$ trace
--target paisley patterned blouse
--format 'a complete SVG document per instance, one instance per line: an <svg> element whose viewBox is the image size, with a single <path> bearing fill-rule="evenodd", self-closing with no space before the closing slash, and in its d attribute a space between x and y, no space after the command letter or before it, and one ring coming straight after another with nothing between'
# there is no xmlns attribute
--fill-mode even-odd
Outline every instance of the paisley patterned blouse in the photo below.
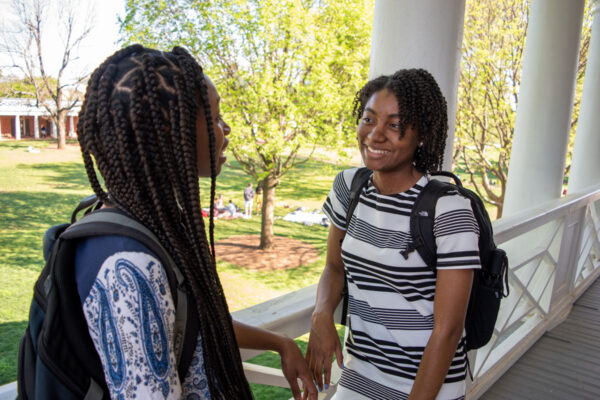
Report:
<svg viewBox="0 0 600 400"><path fill-rule="evenodd" d="M162 399L167 398L210 399L203 358L201 337L198 338L194 356L185 378L181 381L178 375L173 346L175 309L166 274L160 262L152 252L136 240L121 236L103 236L85 239L78 243L75 263L77 286L91 337L102 362L106 381L112 399L136 398L141 399Z"/></svg>

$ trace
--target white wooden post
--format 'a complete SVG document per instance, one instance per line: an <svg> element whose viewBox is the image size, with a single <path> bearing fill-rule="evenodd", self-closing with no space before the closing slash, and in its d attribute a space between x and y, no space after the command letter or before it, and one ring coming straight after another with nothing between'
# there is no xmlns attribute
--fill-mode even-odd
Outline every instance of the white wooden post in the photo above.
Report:
<svg viewBox="0 0 600 400"><path fill-rule="evenodd" d="M21 132L20 119L20 115L15 115L15 139L17 140L21 140Z"/></svg>
<svg viewBox="0 0 600 400"><path fill-rule="evenodd" d="M39 139L40 136L39 131L39 119L38 115L35 115L34 118L34 137L35 139Z"/></svg>

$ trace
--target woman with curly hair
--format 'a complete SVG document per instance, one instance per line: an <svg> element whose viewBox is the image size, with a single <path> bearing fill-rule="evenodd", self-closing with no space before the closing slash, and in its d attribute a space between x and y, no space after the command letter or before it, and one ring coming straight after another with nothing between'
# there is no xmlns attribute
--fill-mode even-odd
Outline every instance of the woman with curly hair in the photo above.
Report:
<svg viewBox="0 0 600 400"><path fill-rule="evenodd" d="M441 197L437 204L433 230L437 246L437 273L429 268L417 252L402 256L403 251L412 247L409 222L411 210L418 195L430 179L428 174L441 168L448 126L445 99L431 74L421 69L407 69L369 81L356 95L354 113L358 126L357 130L358 146L365 165L373 173L360 194L357 206L347 223L351 183L357 169L345 170L338 174L323 208L331 221L325 268L319 283L307 354L307 360L319 387L328 387L333 355L343 370L336 393L335 399L464 399L465 387L466 353L464 349L464 324L474 269L480 268L478 253L478 231L469 200L457 195ZM346 276L349 299L346 348L348 355L342 362L342 350L334 325L333 314L342 297Z"/></svg>
<svg viewBox="0 0 600 400"><path fill-rule="evenodd" d="M159 259L140 242L125 236L100 236L87 238L78 242L76 254L76 281L90 335L101 361L110 398L152 398L247 399L252 397L242 366L238 346L278 351L282 358L282 368L296 398L300 396L297 379L302 379L307 393L316 400L316 391L301 352L290 338L232 321L215 266L213 207L208 218L208 238L201 212L199 178L211 178L210 204L214 203L216 178L224 163L230 128L222 118L219 109L220 99L215 86L192 56L182 48L176 47L169 53L134 45L118 51L97 68L90 79L79 118L78 135L86 171L93 190L105 207L113 207L140 222L153 233L185 277L184 292L192 292L195 312L199 321L199 330L191 363L187 371L178 371L174 348L175 308L166 273ZM104 180L101 184L96 169Z"/></svg>

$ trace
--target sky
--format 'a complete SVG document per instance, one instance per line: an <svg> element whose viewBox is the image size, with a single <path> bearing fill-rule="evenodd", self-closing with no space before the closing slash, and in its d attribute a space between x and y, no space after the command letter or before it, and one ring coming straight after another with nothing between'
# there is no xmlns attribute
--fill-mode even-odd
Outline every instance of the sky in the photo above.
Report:
<svg viewBox="0 0 600 400"><path fill-rule="evenodd" d="M68 74L67 79L71 79L82 73L90 73L105 59L120 48L118 42L118 16L124 15L125 0L76 0L77 10L80 20L84 20L89 7L92 11L93 28L90 34L78 49L73 67L66 71ZM51 8L48 14L51 19L46 26L46 33L43 37L43 45L46 50L44 54L49 74L55 76L59 66L64 48L58 35L58 26L56 17L57 11ZM1 29L10 28L12 13L11 4L12 0L0 0L0 25ZM0 66L4 71L6 66L11 64L10 59L4 54L0 54ZM65 4L65 0L52 1L58 4ZM9 71L14 74L16 70Z"/></svg>

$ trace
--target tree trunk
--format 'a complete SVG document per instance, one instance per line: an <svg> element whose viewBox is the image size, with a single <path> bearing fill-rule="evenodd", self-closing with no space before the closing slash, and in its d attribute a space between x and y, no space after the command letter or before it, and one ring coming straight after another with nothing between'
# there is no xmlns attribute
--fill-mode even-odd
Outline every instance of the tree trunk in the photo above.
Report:
<svg viewBox="0 0 600 400"><path fill-rule="evenodd" d="M273 232L274 212L275 190L276 186L280 183L278 179L270 175L262 181L261 184L263 192L263 197L261 221L261 235L259 248L263 250L272 248L273 244Z"/></svg>
<svg viewBox="0 0 600 400"><path fill-rule="evenodd" d="M58 142L58 149L64 149L66 146L66 114L67 114L66 110L60 112L57 116Z"/></svg>
<svg viewBox="0 0 600 400"><path fill-rule="evenodd" d="M498 203L500 204L496 205L497 208L496 219L500 219L502 216L503 210L503 206L505 191L505 187L503 184L502 194L501 192L500 198Z"/></svg>

